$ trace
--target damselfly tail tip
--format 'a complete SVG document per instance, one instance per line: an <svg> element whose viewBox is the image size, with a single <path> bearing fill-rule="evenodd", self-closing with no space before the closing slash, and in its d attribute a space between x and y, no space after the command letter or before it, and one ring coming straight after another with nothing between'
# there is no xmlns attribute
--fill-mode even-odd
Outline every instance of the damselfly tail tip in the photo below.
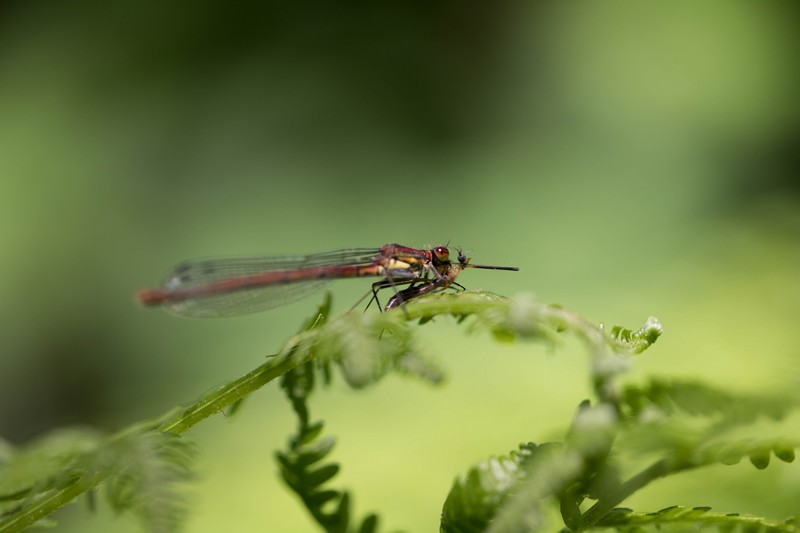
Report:
<svg viewBox="0 0 800 533"><path fill-rule="evenodd" d="M166 294L163 290L157 289L141 289L136 294L136 298L139 303L144 306L156 306L162 304L166 299Z"/></svg>

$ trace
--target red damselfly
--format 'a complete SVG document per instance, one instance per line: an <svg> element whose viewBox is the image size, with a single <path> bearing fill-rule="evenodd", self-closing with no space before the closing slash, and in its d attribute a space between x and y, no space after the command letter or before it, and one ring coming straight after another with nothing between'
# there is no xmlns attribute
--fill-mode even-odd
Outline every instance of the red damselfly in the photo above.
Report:
<svg viewBox="0 0 800 533"><path fill-rule="evenodd" d="M232 316L256 312L276 307L301 298L332 280L361 277L378 277L383 278L372 284L373 299L377 300L377 290L393 287L395 293L386 305L386 309L391 309L422 295L442 291L455 284L455 279L462 270L470 268L517 271L517 267L502 267L471 264L462 251L458 251L457 262L451 261L448 246L439 246L428 249L418 249L395 244L388 244L378 248L361 248L341 250L296 257L249 257L212 259L184 262L174 268L160 288L141 290L136 297L146 306L161 306L176 314L191 317L215 317ZM397 286L408 285L400 291Z"/></svg>

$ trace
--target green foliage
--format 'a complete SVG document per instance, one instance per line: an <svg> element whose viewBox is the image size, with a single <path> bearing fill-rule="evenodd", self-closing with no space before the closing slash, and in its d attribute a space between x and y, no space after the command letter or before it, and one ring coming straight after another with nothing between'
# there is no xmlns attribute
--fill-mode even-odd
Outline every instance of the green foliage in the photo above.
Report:
<svg viewBox="0 0 800 533"><path fill-rule="evenodd" d="M292 403L299 420L298 432L289 441L289 449L275 453L283 480L299 497L315 520L328 532L351 532L350 499L348 492L329 488L325 485L341 470L337 463L320 464L331 452L335 443L335 438L322 436L323 422L308 423L308 411L304 401L313 388L313 372L311 362L288 373L283 377L281 385ZM377 529L377 516L373 514L364 519L358 531L372 532Z"/></svg>
<svg viewBox="0 0 800 533"><path fill-rule="evenodd" d="M139 516L148 531L159 532L176 531L182 517L185 501L178 485L191 477L190 465L193 454L191 445L177 436L161 432L129 433L107 438L89 430L72 429L58 431L44 437L32 445L11 455L10 459L2 465L0 481L0 509L7 518L2 522L3 530L16 531L31 525L41 525L42 521L39 511L61 494L79 494L95 487L100 480L109 478L104 487L108 503L118 512L131 510Z"/></svg>
<svg viewBox="0 0 800 533"><path fill-rule="evenodd" d="M336 440L331 437L321 437L324 422L310 423L307 401L315 386L315 361L310 361L282 375L280 384L298 418L298 433L290 439L288 450L276 452L275 456L284 481L299 497L315 520L328 532L341 533L351 531L350 498L347 492L323 487L339 472L340 466L335 463L320 464L332 451ZM328 300L319 311L319 320L307 323L306 331L320 327L325 323L330 301ZM357 531L372 532L377 529L377 516L372 514L367 516ZM329 378L330 372L326 363L322 363L325 377ZM354 350L362 349L357 340L353 340ZM348 382L355 386L352 375ZM298 350L300 345L295 345L294 349ZM348 376L346 369L343 373Z"/></svg>
<svg viewBox="0 0 800 533"><path fill-rule="evenodd" d="M653 344L663 332L660 323L650 317L640 329L597 326L567 310L523 297L513 301L481 291L420 297L400 309L382 313L350 313L331 319L329 298L281 350L256 369L205 394L192 403L110 435L88 430L59 431L17 450L0 442L0 532L19 531L33 525L52 525L49 514L85 493L92 499L99 489L114 510L137 512L148 531L177 531L188 506L181 488L191 477L192 447L180 434L217 412L232 414L250 394L277 378L297 417L297 430L276 457L283 480L324 530L334 532L376 532L379 519L372 513L359 522L351 518L350 493L331 487L341 465L330 460L336 439L323 434L324 422L311 420L309 402L319 383L329 383L337 368L345 382L355 389L373 385L389 373L400 373L434 384L441 383L444 373L415 347L415 329L447 314L472 331L487 331L500 342L528 339L554 344L568 334L583 342L590 357L592 399L580 401L561 443L525 444L509 454L480 461L456 479L443 505L440 528L444 532L506 532L551 530L553 513L560 513L564 526L573 532L612 528L627 532L668 526L711 527L728 531L795 531L795 522L709 513L707 508L671 507L653 514L618 508L628 497L657 479L714 464L733 464L746 457L758 468L767 468L772 456L790 463L800 442L800 430L785 422L800 405L800 389L748 395L719 390L697 381L656 379L641 383L618 383L635 357Z"/></svg>
<svg viewBox="0 0 800 533"><path fill-rule="evenodd" d="M185 512L185 498L179 487L192 477L191 465L194 454L194 448L192 444L176 435L162 432L149 432L118 440L114 447L118 455L112 458L115 464L125 466L105 484L107 498L113 509L120 512L132 509L139 515L145 525L145 530L153 532L170 532L178 530Z"/></svg>
<svg viewBox="0 0 800 533"><path fill-rule="evenodd" d="M746 456L759 470L769 466L771 453L784 462L794 461L794 449L800 445L800 431L779 422L800 405L800 396L795 389L759 395L732 394L695 381L668 381L657 379L639 387L629 385L621 393L624 418L625 451L644 456L657 454L675 470L699 467L715 463L736 464Z"/></svg>
<svg viewBox="0 0 800 533"><path fill-rule="evenodd" d="M8 444L0 468L0 516L18 514L24 510L34 508L46 494L58 489L72 485L86 474L86 458L91 456L105 437L94 430L74 428L65 428L54 431L35 440L23 449L14 450ZM37 521L32 519L26 526Z"/></svg>
<svg viewBox="0 0 800 533"><path fill-rule="evenodd" d="M611 512L599 522L597 526L614 528L622 532L637 532L648 526L676 526L695 529L706 527L713 527L718 530L729 532L739 531L744 532L777 533L797 532L796 519L789 519L782 521L772 521L760 518L731 514L711 513L709 507L701 507L689 508L678 506L672 506L653 513L637 513L627 509L616 509Z"/></svg>
<svg viewBox="0 0 800 533"><path fill-rule="evenodd" d="M521 480L525 479L529 465L536 459L545 463L553 454L558 453L559 445L546 444L538 446L533 443L519 445L519 449L505 456L495 457L480 462L469 470L466 475L456 480L444 504L441 520L441 531L448 533L482 532L488 528L494 518L497 511L505 502L509 494L520 486ZM529 525L541 522L538 509L531 506L529 510L530 514Z"/></svg>
<svg viewBox="0 0 800 533"><path fill-rule="evenodd" d="M769 432L765 424L782 420L798 407L798 393L794 390L762 395L743 395L722 391L698 382L657 379L643 385L616 386L615 375L604 363L611 360L605 351L639 353L655 339L653 333L662 330L652 318L638 332L613 327L610 342L589 343L594 360L596 403L582 402L561 446L549 445L551 454L531 454L520 461L506 459L500 462L505 468L489 468L494 477L486 475L487 467L496 464L497 459L481 462L455 481L443 508L441 532L481 531L498 532L537 531L546 528L543 506L546 500L556 502L567 530L582 531L612 527L624 531L637 531L646 526L713 526L726 530L761 531L795 531L795 521L774 522L753 517L712 514L705 507L691 510L675 507L656 513L636 513L615 508L626 498L656 479L717 463L732 464L747 456L758 469L767 468L771 454L786 462L794 461L794 449L800 445L800 432L776 424ZM641 458L651 460L650 465L624 479L625 467Z"/></svg>

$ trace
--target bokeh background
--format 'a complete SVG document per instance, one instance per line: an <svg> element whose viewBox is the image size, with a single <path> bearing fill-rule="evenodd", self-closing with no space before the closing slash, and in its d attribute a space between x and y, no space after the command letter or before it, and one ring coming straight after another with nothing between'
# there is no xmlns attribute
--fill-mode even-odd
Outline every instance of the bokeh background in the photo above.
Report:
<svg viewBox="0 0 800 533"><path fill-rule="evenodd" d="M421 246L448 242L466 247L476 262L520 266L520 273L469 271L459 281L510 296L526 291L595 320L637 327L651 314L661 318L666 335L637 362L632 380L654 375L696 377L735 390L778 389L797 377L800 270L798 7L791 3L738 2L465 4L445 3L290 3L256 7L233 4L127 2L91 4L10 2L0 7L0 435L17 445L62 424L90 425L111 431L162 412L264 362L312 311L322 294L265 314L217 321L184 320L136 306L134 290L156 283L181 259L232 254L295 254L393 242ZM337 484L353 490L357 515L376 510L388 528L432 532L452 478L475 462L529 440L560 439L577 403L588 395L586 357L576 343L554 351L535 345L499 345L480 334L469 337L445 318L420 329L420 343L448 369L448 382L438 389L394 376L366 391L352 392L339 381L313 398L312 416L327 419L329 431L341 438L334 457L345 466ZM294 429L294 420L277 387L270 385L250 398L236 418L211 418L190 432L200 451L188 531L308 531L312 524L278 480L272 454ZM628 503L644 511L679 503L780 517L800 513L800 469L778 463L762 473L744 464L657 483ZM62 531L138 531L135 519L77 505L58 513ZM333 288L338 311L345 311L367 288L362 281L342 281Z"/></svg>

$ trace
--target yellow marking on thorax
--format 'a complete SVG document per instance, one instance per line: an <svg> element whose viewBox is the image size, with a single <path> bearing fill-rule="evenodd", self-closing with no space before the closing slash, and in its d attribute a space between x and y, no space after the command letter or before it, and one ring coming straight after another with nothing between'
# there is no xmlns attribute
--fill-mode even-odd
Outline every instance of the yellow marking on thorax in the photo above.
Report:
<svg viewBox="0 0 800 533"><path fill-rule="evenodd" d="M406 269L411 269L411 264L407 262L392 258L388 262L384 267L385 270Z"/></svg>

